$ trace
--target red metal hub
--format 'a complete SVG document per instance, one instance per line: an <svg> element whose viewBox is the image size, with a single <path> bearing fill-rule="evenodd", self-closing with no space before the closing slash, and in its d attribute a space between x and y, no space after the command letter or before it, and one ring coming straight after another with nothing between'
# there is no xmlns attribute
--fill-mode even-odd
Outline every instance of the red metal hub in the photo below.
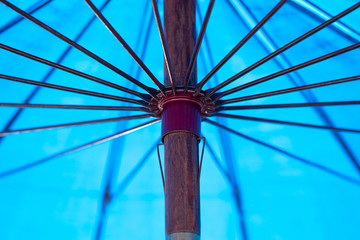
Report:
<svg viewBox="0 0 360 240"><path fill-rule="evenodd" d="M177 90L175 96L171 90L167 90L165 98L162 94L158 94L159 100L153 99L149 107L154 114L162 117L162 141L166 135L173 132L186 132L191 133L199 137L201 130L201 119L209 115L214 105L211 99L207 101L204 100L204 93L199 94L198 96L194 96L194 91L190 90L186 93L182 90Z"/></svg>
<svg viewBox="0 0 360 240"><path fill-rule="evenodd" d="M188 132L200 137L201 125L201 103L195 99L188 96L172 96L174 97L169 97L160 102L162 109L163 107L162 116L162 139L168 134L174 132Z"/></svg>

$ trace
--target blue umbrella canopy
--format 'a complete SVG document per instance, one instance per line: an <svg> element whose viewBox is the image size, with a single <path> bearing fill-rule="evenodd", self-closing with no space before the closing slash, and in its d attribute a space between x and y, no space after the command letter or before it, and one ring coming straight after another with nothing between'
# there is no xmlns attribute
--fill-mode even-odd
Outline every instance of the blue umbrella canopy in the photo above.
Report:
<svg viewBox="0 0 360 240"><path fill-rule="evenodd" d="M149 88L158 89L157 78L163 84L165 59L150 0L91 1L144 64L141 68L126 50L97 17L85 1L1 0L0 11L0 124L3 130L0 134L0 239L160 239L164 237L164 193L157 149L161 135L161 122L147 108ZM197 58L198 85L214 100L215 107L203 121L202 126L205 148L200 180L202 239L355 239L359 234L360 209L357 205L360 198L359 102L360 44L360 2L353 1L290 0L286 1L240 0L219 0L214 4L207 26ZM199 33L209 6L209 0L198 0L197 5L197 28ZM158 1L159 13L163 18L163 1ZM163 157L161 145L158 154Z"/></svg>

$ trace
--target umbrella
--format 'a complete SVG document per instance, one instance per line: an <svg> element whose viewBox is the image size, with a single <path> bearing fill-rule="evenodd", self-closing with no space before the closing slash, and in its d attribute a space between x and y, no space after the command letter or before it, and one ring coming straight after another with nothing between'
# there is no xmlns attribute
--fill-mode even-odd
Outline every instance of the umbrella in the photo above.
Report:
<svg viewBox="0 0 360 240"><path fill-rule="evenodd" d="M167 142L174 130L193 132L195 148L187 153L195 157L190 184L200 181L201 237L207 239L352 239L359 235L358 226L360 209L356 206L360 196L359 135L359 56L360 38L358 23L360 2L354 1L247 1L243 0L197 1L185 1L197 16L169 10L175 1L158 1L43 1L1 1L0 38L1 125L3 129L0 135L1 239L119 239L157 239L172 235L194 240L200 233L199 219L188 229L176 232L169 221L174 216L167 210L166 221L164 190L168 195L170 186L188 172L184 170L169 173L169 151L180 149L175 143ZM194 40L195 34L178 35L171 24L182 17L196 23L197 39L190 44L190 54L175 56L177 44L189 47L187 42L176 42L182 37ZM189 115L174 115L169 106L181 98L186 106L201 105L201 133L199 111L195 113L197 123L188 124ZM173 199L188 199L188 193L175 193ZM179 209L180 215L186 204L172 205L170 209ZM185 69L180 84L178 66ZM186 212L187 217L196 217L199 212ZM189 191L198 192L196 183ZM204 147L202 165L198 165ZM163 140L166 146L158 145Z"/></svg>

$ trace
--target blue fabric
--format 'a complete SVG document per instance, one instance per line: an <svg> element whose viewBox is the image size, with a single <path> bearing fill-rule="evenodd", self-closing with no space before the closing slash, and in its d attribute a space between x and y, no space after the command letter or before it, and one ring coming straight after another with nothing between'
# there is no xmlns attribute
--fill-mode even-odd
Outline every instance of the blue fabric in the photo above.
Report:
<svg viewBox="0 0 360 240"><path fill-rule="evenodd" d="M164 196L158 158L154 145L160 140L161 122L115 140L63 156L25 171L0 179L0 239L95 239L103 204L103 196L107 185L114 198L103 215L102 239L165 239ZM242 239L241 221L245 222L248 239L296 240L301 239L357 239L360 234L360 186L350 183L270 149L217 128L204 122L201 131L213 149L222 167L216 164L210 150L206 147L201 177L201 239ZM327 13L332 17L359 1L290 0L286 3L255 36L250 39L206 85L204 89L213 87L320 24L321 20L298 7L302 3L311 3L319 8L313 14ZM359 174L331 131L275 124L211 117L210 119L237 131L349 176L360 181ZM0 141L0 174L63 151L136 126L149 120L143 119L117 123L107 123L10 135ZM279 1L250 0L220 0L215 3L198 59L198 80L202 79L275 5ZM164 69L161 44L152 14L150 1L142 0L110 1L103 13L129 44L134 49L157 78L163 81ZM294 87L291 77L309 84L359 75L360 51L354 50L339 56L225 97L226 99ZM224 88L226 90L282 70L280 62L286 60L290 67L354 44L335 28L328 27L283 53L280 58L275 58ZM27 20L23 20L0 34L1 43L55 62L69 45ZM129 55L97 18L78 43L150 87L156 87L138 67ZM32 15L71 39L75 39L81 30L94 15L84 1L58 1L52 2ZM139 113L122 111L37 109L25 109L10 129L17 129L134 115ZM9 75L39 81L46 75L50 67L0 49L0 74ZM42 88L32 100L31 104L62 104L112 106L132 106L131 104L73 93ZM61 64L120 85L143 92L123 78L77 50L73 48ZM326 125L314 108L275 109L231 111L226 113L248 116L321 125ZM319 102L360 100L360 80L311 90ZM56 69L48 83L126 97L130 95ZM336 127L360 129L360 105L322 107ZM0 79L0 103L22 103L36 87ZM233 104L238 105L293 103L308 102L301 93L297 92ZM354 37L360 37L360 10L356 10L341 19L340 30L345 31L350 28ZM356 158L360 159L360 134L339 132ZM0 3L0 29L19 15ZM18 109L0 107L0 127L4 128ZM201 0L198 3L201 15L197 20L198 33L209 2ZM238 186L242 200L243 220L234 197L233 185ZM13 4L24 10L29 9L36 1L11 0ZM121 185L126 177L137 165L139 170L126 184ZM230 184L220 169L226 169L235 184ZM150 21L150 40L144 44L146 28ZM238 13L247 10L252 14L239 17ZM95 5L99 8L105 1L96 0ZM158 1L161 15L163 1ZM264 42L263 35L271 37Z"/></svg>

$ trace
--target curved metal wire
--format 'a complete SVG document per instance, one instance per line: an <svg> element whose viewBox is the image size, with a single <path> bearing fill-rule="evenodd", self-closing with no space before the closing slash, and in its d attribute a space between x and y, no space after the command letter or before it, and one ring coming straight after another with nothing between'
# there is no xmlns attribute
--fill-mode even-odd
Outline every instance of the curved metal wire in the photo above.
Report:
<svg viewBox="0 0 360 240"><path fill-rule="evenodd" d="M353 184L360 186L360 180L350 177L344 174L321 165L297 156L293 154L274 146L261 141L241 133L234 130L218 123L210 120L209 119L205 119L204 121L210 124L220 128L226 131L243 138L266 147L273 150L281 153L300 162L316 168L334 176L338 178Z"/></svg>
<svg viewBox="0 0 360 240"><path fill-rule="evenodd" d="M292 72L312 65L329 59L340 55L356 49L360 48L360 43L357 43L352 45L333 52L324 55L319 57L302 63L280 71L262 78L253 81L239 86L218 94L219 95L216 97L216 101L217 100L225 96L245 89L259 84L284 75ZM214 90L213 89L209 95L211 95L212 94ZM234 77L233 81L236 78Z"/></svg>
<svg viewBox="0 0 360 240"><path fill-rule="evenodd" d="M192 74L194 68L198 53L199 52L202 41L205 34L206 28L210 18L215 1L216 0L211 0L208 7L205 17L204 22L203 20L199 36L194 49L189 65L187 71L185 78L185 84L184 93L187 93L189 83L191 74Z"/></svg>
<svg viewBox="0 0 360 240"><path fill-rule="evenodd" d="M159 34L163 51L164 55L165 62L171 85L173 94L175 95L176 94L175 77L173 68L167 43L165 37L164 31L162 25L160 16L157 3L157 0L151 0L152 4L152 8L154 13L154 16L156 21L157 27Z"/></svg>
<svg viewBox="0 0 360 240"><path fill-rule="evenodd" d="M272 59L283 52L299 43L300 42L308 38L341 18L354 11L360 7L360 3L357 3L332 18L328 20L311 30L304 34L272 53L245 69L220 84L210 91L207 95L209 97L213 95L216 92L233 82L239 78L250 72L256 68L260 66L266 62Z"/></svg>
<svg viewBox="0 0 360 240"><path fill-rule="evenodd" d="M23 166L8 170L4 172L0 173L0 179L11 176L30 169L48 162L56 158L78 151L83 150L83 149L97 145L114 139L131 133L152 125L159 122L161 120L154 120L149 122L148 122L126 130L111 135L104 138L101 138L97 140L72 148L68 150L63 151L47 157L43 159L27 164Z"/></svg>
<svg viewBox="0 0 360 240"><path fill-rule="evenodd" d="M13 130L12 131L0 132L0 137L8 135L24 133L32 132L37 131L49 130L62 128L79 126L97 124L102 123L117 122L131 120L136 120L140 119L149 118L153 116L149 114L145 115L139 115L124 117L106 119L87 121L64 124L53 125L41 127L30 128Z"/></svg>
<svg viewBox="0 0 360 240"><path fill-rule="evenodd" d="M145 85L139 81L108 62L98 56L67 37L57 31L39 20L36 18L28 14L19 8L5 0L0 0L1 4L2 3L22 16L27 19L31 21L52 34L70 45L75 48L92 58L98 62L126 79L144 90L149 93L152 97L156 98L155 94L155 90Z"/></svg>
<svg viewBox="0 0 360 240"><path fill-rule="evenodd" d="M0 74L0 79L3 79L11 81L23 83L42 87L54 89L69 92L92 96L97 97L114 100L123 102L132 103L140 105L144 107L147 107L147 103L144 101L129 98L119 97L114 95L104 94L96 92L83 90L52 84L41 82L34 81L26 79L11 76Z"/></svg>
<svg viewBox="0 0 360 240"><path fill-rule="evenodd" d="M227 2L234 11L234 12L245 25L248 26L249 30L257 24L256 16L251 11L247 5L243 1L227 0ZM255 36L261 47L269 54L276 51L279 48L271 36L265 29L260 29ZM351 149L344 137L338 132L332 131L333 136L341 148L358 171L360 173L359 161ZM339 20L328 26L328 28L334 30L342 36L348 39L354 37L359 40L351 41L354 44L360 41L360 35L359 35ZM309 17L313 17L312 13L319 14L319 11L322 12L318 7L308 1L298 0L288 1L291 6L300 5L307 8L311 12ZM326 125L333 128L334 124L328 113L323 108L314 107L313 110ZM286 75L286 76L295 87L305 86L306 82L299 72L292 72ZM284 53L281 53L274 58L276 64L281 70L293 67L290 61ZM319 102L314 93L309 89L305 89L299 92L307 102ZM333 16L321 13L321 20L317 18L320 22L331 19Z"/></svg>
<svg viewBox="0 0 360 240"><path fill-rule="evenodd" d="M245 45L256 32L265 25L274 14L278 12L283 5L288 1L286 0L282 0L256 25L234 48L209 72L204 78L204 79L199 82L197 90L195 94L195 95L199 94L199 93L203 87L218 70L238 51L241 47Z"/></svg>
<svg viewBox="0 0 360 240"><path fill-rule="evenodd" d="M92 2L91 0L85 0L85 1L95 14L103 23L115 37L136 62L143 70L149 77L153 82L159 89L162 94L165 95L164 90L164 85L159 82L159 81L148 68L132 49L110 23L101 12Z"/></svg>

